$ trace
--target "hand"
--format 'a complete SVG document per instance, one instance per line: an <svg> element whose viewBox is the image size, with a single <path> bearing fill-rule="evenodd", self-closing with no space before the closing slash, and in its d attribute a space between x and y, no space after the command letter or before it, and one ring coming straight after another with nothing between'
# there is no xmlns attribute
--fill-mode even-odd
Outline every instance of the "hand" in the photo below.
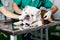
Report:
<svg viewBox="0 0 60 40"><path fill-rule="evenodd" d="M12 24L17 25L21 25L22 23L22 21L17 21L19 22L15 22Z"/></svg>
<svg viewBox="0 0 60 40"><path fill-rule="evenodd" d="M45 13L44 17L43 15L44 19L45 20L46 20L50 18L52 14L52 12L51 11L47 11L49 12Z"/></svg>
<svg viewBox="0 0 60 40"><path fill-rule="evenodd" d="M26 15L26 14L23 10L20 16L19 15L19 20L23 20Z"/></svg>
<svg viewBox="0 0 60 40"><path fill-rule="evenodd" d="M23 20L23 16L21 14L19 17L19 20Z"/></svg>

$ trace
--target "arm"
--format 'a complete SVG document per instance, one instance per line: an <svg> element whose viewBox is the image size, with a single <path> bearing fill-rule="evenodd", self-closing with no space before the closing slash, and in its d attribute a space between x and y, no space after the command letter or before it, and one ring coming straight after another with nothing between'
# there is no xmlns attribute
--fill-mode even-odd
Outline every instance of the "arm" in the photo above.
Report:
<svg viewBox="0 0 60 40"><path fill-rule="evenodd" d="M2 7L4 6L0 7L0 11L6 16L10 18L16 19L20 17L19 16L14 14L10 12L4 7Z"/></svg>
<svg viewBox="0 0 60 40"><path fill-rule="evenodd" d="M57 6L53 5L49 11L44 15L44 18L45 20L50 18L52 14L53 14L58 10ZM47 17L46 18L46 16L47 16Z"/></svg>
<svg viewBox="0 0 60 40"><path fill-rule="evenodd" d="M23 11L18 7L16 3L13 3L12 6L16 13L17 12L19 14Z"/></svg>
<svg viewBox="0 0 60 40"><path fill-rule="evenodd" d="M56 5L53 5L50 10L52 10L50 11L54 14L58 9Z"/></svg>
<svg viewBox="0 0 60 40"><path fill-rule="evenodd" d="M51 16L52 15L58 10L57 6L52 3L51 1L47 0L46 0L44 5L46 8L50 8L50 10L49 11L45 13L44 18L45 19L49 19Z"/></svg>
<svg viewBox="0 0 60 40"><path fill-rule="evenodd" d="M51 0L47 0L43 2L46 2L44 3L44 7L51 9L50 10L53 14L58 10L57 6L50 1Z"/></svg>

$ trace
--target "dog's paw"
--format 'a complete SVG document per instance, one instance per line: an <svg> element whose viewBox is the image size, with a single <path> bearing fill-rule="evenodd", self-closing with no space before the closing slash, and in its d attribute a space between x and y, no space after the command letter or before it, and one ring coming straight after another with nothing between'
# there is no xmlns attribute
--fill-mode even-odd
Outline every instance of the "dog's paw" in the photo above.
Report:
<svg viewBox="0 0 60 40"><path fill-rule="evenodd" d="M23 24L22 23L22 21L19 21L12 24L17 25Z"/></svg>
<svg viewBox="0 0 60 40"><path fill-rule="evenodd" d="M24 30L22 26L14 26L14 29L17 30Z"/></svg>
<svg viewBox="0 0 60 40"><path fill-rule="evenodd" d="M43 25L41 21L38 21L34 23L31 25L35 27L37 26L38 27Z"/></svg>

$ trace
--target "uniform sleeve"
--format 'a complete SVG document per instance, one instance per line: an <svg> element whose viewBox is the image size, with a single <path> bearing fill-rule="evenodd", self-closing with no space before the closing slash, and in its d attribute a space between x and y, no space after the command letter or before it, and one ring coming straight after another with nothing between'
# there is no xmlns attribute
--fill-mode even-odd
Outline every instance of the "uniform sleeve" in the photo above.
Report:
<svg viewBox="0 0 60 40"><path fill-rule="evenodd" d="M21 1L22 0L14 0L14 2L18 5L20 5Z"/></svg>
<svg viewBox="0 0 60 40"><path fill-rule="evenodd" d="M3 5L0 1L0 7L4 6Z"/></svg>
<svg viewBox="0 0 60 40"><path fill-rule="evenodd" d="M44 7L49 8L50 8L54 5L53 4L51 1L47 0L46 0L44 6Z"/></svg>

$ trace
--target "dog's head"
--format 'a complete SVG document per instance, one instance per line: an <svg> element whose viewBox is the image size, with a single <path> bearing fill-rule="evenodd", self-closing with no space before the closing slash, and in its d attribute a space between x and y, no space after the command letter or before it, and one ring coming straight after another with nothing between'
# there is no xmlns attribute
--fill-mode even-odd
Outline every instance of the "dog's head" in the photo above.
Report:
<svg viewBox="0 0 60 40"><path fill-rule="evenodd" d="M40 12L40 10L34 7L30 6L26 6L23 10L22 12L22 16L24 17L21 18L29 20L30 19L31 20L35 20L37 15L39 16Z"/></svg>
<svg viewBox="0 0 60 40"><path fill-rule="evenodd" d="M40 10L34 7L28 6L27 6L23 9L21 17L23 18L23 21L24 25L26 22L24 22L26 19L26 21L30 21L31 23L39 19L40 21ZM29 24L28 22L27 24Z"/></svg>

